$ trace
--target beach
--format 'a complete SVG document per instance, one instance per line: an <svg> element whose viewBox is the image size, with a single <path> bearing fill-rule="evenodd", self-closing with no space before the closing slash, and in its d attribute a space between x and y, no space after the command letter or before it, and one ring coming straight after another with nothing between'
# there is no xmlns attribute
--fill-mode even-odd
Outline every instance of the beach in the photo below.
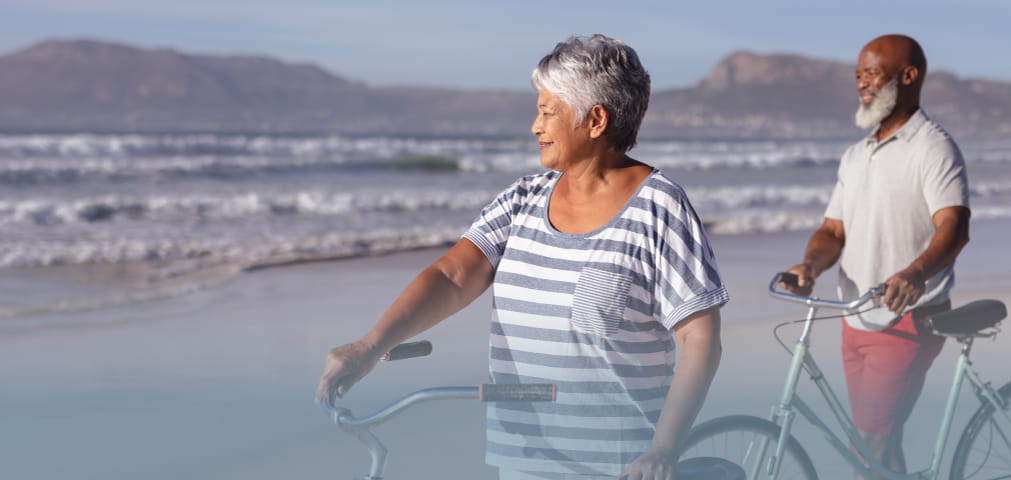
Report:
<svg viewBox="0 0 1011 480"><path fill-rule="evenodd" d="M327 349L360 337L415 274L443 253L443 247L335 261L297 264L246 272L194 291L165 298L68 312L54 312L0 319L0 469L8 479L214 478L218 479L349 478L367 473L368 455L356 440L341 433L312 398ZM781 321L803 317L803 308L768 298L766 287L773 273L798 261L809 231L740 235L713 235L712 243L733 300L723 309L724 357L700 420L734 412L767 416L781 389L789 357L772 337L772 327ZM495 471L483 464L484 407L475 401L458 400L420 405L376 430L390 449L386 478L495 478ZM420 337L433 341L435 352L427 358L381 364L340 403L358 415L368 413L410 391L438 385L476 385L486 380L490 299L488 292L470 306ZM1004 251L1011 235L1011 220L975 221L970 245L958 260L954 305L985 297L1011 302L1011 261ZM958 347L950 340L932 369L922 397L906 429L906 455L911 468L927 466ZM6 297L34 295L47 301L66 295L87 296L92 288L107 292L130 287L113 275L96 284L94 276L57 266L0 271ZM973 357L978 371L998 385L1010 380L1011 340L1006 332L992 341L978 341ZM839 321L817 323L812 348L839 395L845 392L838 355ZM828 454L828 447L800 423L795 431L815 460L822 478L851 478L848 470ZM952 433L957 436L974 407L970 392L963 392ZM825 273L818 291L831 297L834 272ZM820 413L825 411L805 383L801 390ZM789 326L783 335L788 345L794 343L799 330ZM950 458L956 437L946 451Z"/></svg>

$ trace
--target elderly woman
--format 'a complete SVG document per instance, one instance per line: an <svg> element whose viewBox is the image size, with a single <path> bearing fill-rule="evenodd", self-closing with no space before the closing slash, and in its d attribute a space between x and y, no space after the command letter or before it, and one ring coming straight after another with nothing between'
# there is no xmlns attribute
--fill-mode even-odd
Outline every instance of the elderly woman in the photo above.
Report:
<svg viewBox="0 0 1011 480"><path fill-rule="evenodd" d="M330 350L316 396L318 402L342 396L395 345L427 329L470 303L492 284L494 293L490 356L491 380L496 383L557 383L557 403L505 403L488 406L487 462L500 468L501 478L591 478L672 479L677 453L692 424L716 370L721 353L719 308L728 299L703 228L683 190L658 170L628 156L649 102L650 78L632 47L598 34L588 38L570 38L542 59L532 74L532 85L539 93L532 131L539 143L542 164L550 171L521 178L490 203L456 245L415 279L361 340Z"/></svg>

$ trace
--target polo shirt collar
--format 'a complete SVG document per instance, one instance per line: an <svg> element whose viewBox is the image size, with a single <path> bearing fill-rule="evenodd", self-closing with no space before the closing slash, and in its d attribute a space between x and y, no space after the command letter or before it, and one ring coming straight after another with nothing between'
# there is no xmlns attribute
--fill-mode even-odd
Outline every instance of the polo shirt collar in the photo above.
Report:
<svg viewBox="0 0 1011 480"><path fill-rule="evenodd" d="M889 137L881 141L880 144L883 144L891 140L892 138L905 140L908 143L918 131L929 119L921 107L919 107L903 126ZM873 146L880 143L876 139L876 135L881 126L879 124L863 141L869 146Z"/></svg>

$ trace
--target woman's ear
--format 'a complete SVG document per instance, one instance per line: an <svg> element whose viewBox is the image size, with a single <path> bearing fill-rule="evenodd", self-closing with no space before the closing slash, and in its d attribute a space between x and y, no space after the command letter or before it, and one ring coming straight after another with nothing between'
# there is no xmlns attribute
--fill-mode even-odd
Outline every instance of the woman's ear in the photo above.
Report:
<svg viewBox="0 0 1011 480"><path fill-rule="evenodd" d="M603 136L609 122L609 114L605 108L602 105L598 104L592 107L588 113L587 118L589 125L590 138L599 138Z"/></svg>

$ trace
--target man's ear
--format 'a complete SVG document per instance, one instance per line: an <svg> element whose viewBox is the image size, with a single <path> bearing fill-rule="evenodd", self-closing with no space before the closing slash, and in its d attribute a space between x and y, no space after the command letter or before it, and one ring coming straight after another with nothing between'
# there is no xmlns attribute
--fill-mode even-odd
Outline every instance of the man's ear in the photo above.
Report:
<svg viewBox="0 0 1011 480"><path fill-rule="evenodd" d="M589 130L590 138L596 139L603 136L609 122L609 114L605 108L602 105L598 104L592 107L589 111L587 117L589 124Z"/></svg>
<svg viewBox="0 0 1011 480"><path fill-rule="evenodd" d="M912 85L916 83L919 77L919 71L917 67L911 65L904 68L901 73L901 78L900 82L904 85Z"/></svg>

